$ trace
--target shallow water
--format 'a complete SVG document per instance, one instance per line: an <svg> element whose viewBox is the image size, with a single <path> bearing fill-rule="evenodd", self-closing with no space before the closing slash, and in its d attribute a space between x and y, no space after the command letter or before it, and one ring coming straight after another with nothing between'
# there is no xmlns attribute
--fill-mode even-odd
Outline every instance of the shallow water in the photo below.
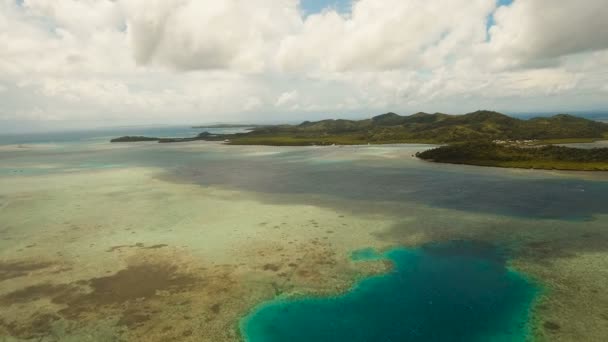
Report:
<svg viewBox="0 0 608 342"><path fill-rule="evenodd" d="M527 335L552 340L595 340L607 334L608 300L608 173L586 173L518 170L426 163L411 156L429 145L327 147L280 147L234 146L202 142L178 144L139 143L111 145L103 135L88 136L83 131L74 137L21 137L22 144L0 145L0 305L0 336L70 340L147 340L238 341L238 322L255 307L262 308L246 324L251 341L282 339L307 326L333 326L306 338L380 339L445 340L448 332L462 340L523 340ZM168 272L140 294L136 288L118 294L115 303L100 305L107 294L93 292L100 279L121 279L130 284L149 280L140 269L160 269ZM373 277L384 270L382 259L394 261L396 271ZM175 277L192 280L182 287L167 281ZM111 136L141 134L142 130L106 133ZM312 297L295 301L288 299L305 292ZM265 315L280 315L273 326ZM66 299L61 289L76 293ZM362 331L350 328L355 320ZM532 305L533 297L543 304ZM82 312L78 317L65 313Z"/></svg>
<svg viewBox="0 0 608 342"><path fill-rule="evenodd" d="M213 143L164 145L155 143L118 144L96 143L57 148L8 151L3 153L0 175L60 173L90 169L120 167L158 167L166 170L164 180L192 183L204 186L220 186L266 194L304 194L333 196L348 200L409 202L476 213L480 212L540 219L589 220L596 214L608 214L608 206L603 205L608 199L608 175L596 180L577 177L565 172L536 172L448 165L431 164L414 159L411 155L430 146L407 146L331 148L288 148L219 146Z"/></svg>
<svg viewBox="0 0 608 342"><path fill-rule="evenodd" d="M394 249L379 256L393 262L394 268L390 273L363 280L347 293L337 297L290 300L280 299L263 305L244 320L241 326L242 333L246 340L251 342L294 341L514 341L525 341L530 339L528 321L531 304L538 290L536 286L520 275L507 269L504 258L496 248L461 241L448 243L427 245L417 249ZM357 259L375 260L379 257L368 250L357 254Z"/></svg>
<svg viewBox="0 0 608 342"><path fill-rule="evenodd" d="M204 131L207 131L213 134L230 134L244 132L247 128L223 128L219 127L203 128L196 128L185 126L132 126L130 127L106 128L101 129L81 131L51 132L45 132L26 134L8 134L0 135L0 145L13 144L50 144L55 143L72 144L98 142L106 142L113 138L127 135L134 136L143 136L165 138L179 137L180 138L195 136Z"/></svg>

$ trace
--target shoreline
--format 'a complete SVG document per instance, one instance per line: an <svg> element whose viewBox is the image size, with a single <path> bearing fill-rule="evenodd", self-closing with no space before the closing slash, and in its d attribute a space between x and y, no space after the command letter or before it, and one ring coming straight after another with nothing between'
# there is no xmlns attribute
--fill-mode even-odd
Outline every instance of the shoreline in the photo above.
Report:
<svg viewBox="0 0 608 342"><path fill-rule="evenodd" d="M351 255L351 261L357 263L382 263L391 262L391 268L376 274L371 274L354 279L353 284L348 288L329 293L305 293L283 294L257 304L241 317L236 325L239 337L244 341L250 341L248 326L251 322L263 316L263 311L276 309L313 301L325 301L329 303L359 296L361 289L371 290L370 283L383 279L390 282L390 277L394 277L395 269L399 269L404 273L410 272L407 268L403 269L397 265L399 262L395 255L402 252L415 254L419 256L424 256L423 245L414 247L396 246L377 253L372 259L365 258L359 259ZM510 260L506 260L505 269L508 279L520 280L530 287L526 290L531 297L527 303L520 303L525 306L518 309L518 315L526 316L521 332L526 340L537 337L537 324L541 319L537 317L536 308L544 293L544 284L534 279L533 275L525 273L510 266ZM456 241L430 243L431 245L446 246ZM509 321L514 320L511 324L516 325L518 317L513 316L506 319ZM481 256L479 260L486 260ZM514 310L511 314L516 315ZM258 334L257 338L262 337Z"/></svg>
<svg viewBox="0 0 608 342"><path fill-rule="evenodd" d="M608 162L604 167L600 169L594 168L595 169L588 168L574 167L570 168L543 166L532 165L528 166L507 165L498 163L493 165L491 160L487 162L489 163L471 161L473 162L456 162L444 161L428 160L421 158L417 157L419 160L430 163L437 164L462 165L480 167L491 168L510 169L514 169L535 171L563 171L592 173L599 172L608 172Z"/></svg>
<svg viewBox="0 0 608 342"><path fill-rule="evenodd" d="M546 145L538 147L519 144L509 144L481 141L446 145L416 153L416 157L429 162L478 166L491 167L548 170L575 171L608 171L608 148L580 148L564 146Z"/></svg>

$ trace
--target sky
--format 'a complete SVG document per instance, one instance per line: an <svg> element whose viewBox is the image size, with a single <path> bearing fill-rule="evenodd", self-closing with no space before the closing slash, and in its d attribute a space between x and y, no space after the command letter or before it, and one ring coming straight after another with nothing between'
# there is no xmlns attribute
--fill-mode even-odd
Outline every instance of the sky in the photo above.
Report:
<svg viewBox="0 0 608 342"><path fill-rule="evenodd" d="M232 122L290 122L326 118L362 118L390 111L405 114L420 112L468 113L482 108L509 113L595 111L608 109L608 7L603 0L222 0L0 0L0 131L38 126L87 127L115 125Z"/></svg>
<svg viewBox="0 0 608 342"><path fill-rule="evenodd" d="M341 13L345 13L349 10L351 5L351 1L347 0L302 0L300 3L302 11L305 16L321 12L326 9L335 10Z"/></svg>

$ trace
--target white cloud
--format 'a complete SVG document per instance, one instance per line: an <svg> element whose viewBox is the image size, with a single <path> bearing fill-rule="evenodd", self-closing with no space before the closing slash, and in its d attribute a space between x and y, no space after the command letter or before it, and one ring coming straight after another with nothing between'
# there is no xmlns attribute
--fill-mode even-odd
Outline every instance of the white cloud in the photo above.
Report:
<svg viewBox="0 0 608 342"><path fill-rule="evenodd" d="M50 27L58 27L70 32L71 34L79 36L87 36L95 33L99 31L121 29L124 25L124 19L120 7L116 5L116 1L110 0L24 0L23 5L28 11L29 15L39 18L43 18Z"/></svg>
<svg viewBox="0 0 608 342"><path fill-rule="evenodd" d="M206 69L235 69L243 71L259 71L265 68L268 60L280 38L299 24L300 18L296 0L257 0L253 1L233 0L216 1L186 0L169 1L161 0L133 0L122 2L126 11L128 30L133 44L135 60L140 64L159 63L183 70Z"/></svg>
<svg viewBox="0 0 608 342"><path fill-rule="evenodd" d="M280 120L284 121L336 115L371 115L390 110L403 113L423 111L464 112L484 108L508 111L595 109L607 107L608 61L608 8L603 0L573 1L515 0L512 5L496 8L495 0L357 0L349 13L340 13L331 9L304 17L296 0L25 0L20 5L14 0L0 0L0 118L6 120L91 120L109 122L179 122ZM494 13L495 25L487 32L488 15Z"/></svg>
<svg viewBox="0 0 608 342"><path fill-rule="evenodd" d="M299 96L298 92L297 90L293 90L291 91L282 93L278 98L274 105L277 107L282 107L294 104L298 100Z"/></svg>
<svg viewBox="0 0 608 342"><path fill-rule="evenodd" d="M288 37L282 42L278 55L278 63L285 70L306 70L312 68L320 68L327 71L373 70L425 67L441 65L453 54L460 54L474 43L483 41L486 36L486 25L487 17L495 7L495 0L407 0L360 0L354 3L351 14L342 15L334 11L328 11L307 17L302 30Z"/></svg>
<svg viewBox="0 0 608 342"><path fill-rule="evenodd" d="M555 59L560 57L584 52L608 49L608 5L605 0L562 0L558 2L551 0L517 0L510 6L499 7L494 16L496 23L490 30L491 41L488 45L489 49L502 65L509 66L522 64L532 66L555 63Z"/></svg>

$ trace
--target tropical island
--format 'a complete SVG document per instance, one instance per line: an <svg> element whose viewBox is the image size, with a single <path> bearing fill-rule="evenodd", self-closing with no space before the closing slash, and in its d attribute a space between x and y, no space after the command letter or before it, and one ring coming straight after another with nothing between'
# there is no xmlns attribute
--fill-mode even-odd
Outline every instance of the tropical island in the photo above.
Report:
<svg viewBox="0 0 608 342"><path fill-rule="evenodd" d="M203 125L193 126L191 127L195 129L214 128L251 128L260 127L260 125L250 124L213 124L209 125Z"/></svg>
<svg viewBox="0 0 608 342"><path fill-rule="evenodd" d="M325 120L314 122L306 121L298 125L281 125L257 127L250 132L224 135L215 138L219 140L228 140L235 145L262 145L285 146L382 144L407 143L423 143L434 144L457 143L483 140L490 141L500 140L509 141L533 141L538 144L548 144L582 142L591 142L608 138L608 124L565 114L548 117L542 117L525 120L490 111L478 111L473 113L458 115L417 113L409 116L403 116L393 113L382 114L366 120Z"/></svg>
<svg viewBox="0 0 608 342"><path fill-rule="evenodd" d="M113 143L132 142L139 142L156 141L160 143L166 143L187 142L201 140L209 140L213 135L208 132L203 132L194 137L182 138L160 138L156 137L134 136L125 136L117 138L112 139L109 141Z"/></svg>
<svg viewBox="0 0 608 342"><path fill-rule="evenodd" d="M199 140L212 141L223 141L227 144L236 145L301 146L381 144L417 143L449 145L417 154L419 158L429 161L487 166L575 170L608 170L608 149L582 149L552 146L556 144L585 143L608 139L608 124L562 113L551 117L538 117L525 120L490 111L477 111L472 113L460 115L418 113L407 116L389 113L362 120L339 120L306 121L298 125L279 125L255 126L248 132L229 134L212 134L206 131L193 138L170 138L124 137L113 139L112 142L148 141L155 140L161 143L182 142Z"/></svg>
<svg viewBox="0 0 608 342"><path fill-rule="evenodd" d="M535 146L525 146L514 144L478 141L474 142L452 144L417 153L417 157L424 160L444 163L513 168L594 171L608 171L608 148L600 148L584 149L553 145Z"/></svg>
<svg viewBox="0 0 608 342"><path fill-rule="evenodd" d="M158 141L161 139L159 138L154 137L138 136L125 136L121 137L112 139L111 140L110 142L114 143L123 142L137 142L154 141Z"/></svg>

